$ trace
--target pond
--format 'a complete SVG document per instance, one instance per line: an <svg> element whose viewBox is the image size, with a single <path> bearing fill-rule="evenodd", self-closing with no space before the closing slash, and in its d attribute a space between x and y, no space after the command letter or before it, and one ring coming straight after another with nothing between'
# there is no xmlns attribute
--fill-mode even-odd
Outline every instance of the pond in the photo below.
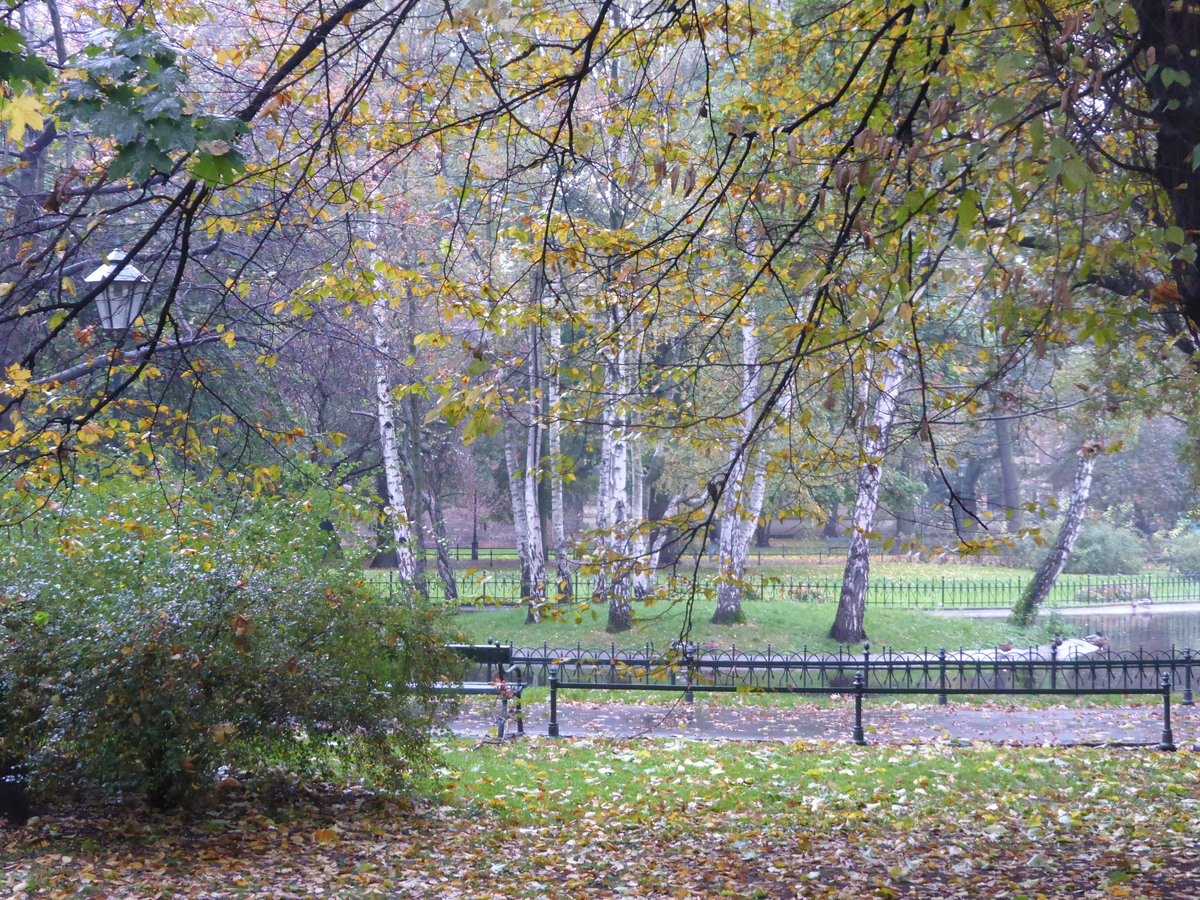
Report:
<svg viewBox="0 0 1200 900"><path fill-rule="evenodd" d="M1190 647L1200 652L1200 604L1177 604L1168 606L1140 608L1135 612L1127 605L1122 607L1108 606L1090 609L1078 608L1056 611L1067 627L1079 626L1078 635L1098 633L1108 637L1110 650L1122 652L1142 650L1149 652L1179 650Z"/></svg>

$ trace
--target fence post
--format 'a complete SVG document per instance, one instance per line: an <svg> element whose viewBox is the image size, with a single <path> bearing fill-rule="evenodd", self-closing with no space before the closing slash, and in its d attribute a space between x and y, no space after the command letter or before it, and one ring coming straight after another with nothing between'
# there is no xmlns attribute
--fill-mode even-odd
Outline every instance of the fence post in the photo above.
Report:
<svg viewBox="0 0 1200 900"><path fill-rule="evenodd" d="M694 646L689 642L685 642L683 650L686 679L684 696L685 704L694 705L693 681L694 655Z"/></svg>
<svg viewBox="0 0 1200 900"><path fill-rule="evenodd" d="M1173 739L1173 734L1171 724L1171 678L1169 672L1163 672L1162 677L1163 707L1163 727L1159 749L1165 751L1173 751L1177 749Z"/></svg>
<svg viewBox="0 0 1200 900"><path fill-rule="evenodd" d="M557 718L558 668L558 664L552 664L550 668L549 680L550 694L550 717L548 727L548 737L559 737L559 724Z"/></svg>
<svg viewBox="0 0 1200 900"><path fill-rule="evenodd" d="M1187 706L1194 706L1192 687L1192 649L1188 646L1185 650L1185 669L1183 698L1180 705Z"/></svg>
<svg viewBox="0 0 1200 900"><path fill-rule="evenodd" d="M522 698L523 686L523 668L518 666L516 674L517 678L517 686L515 692L515 704L517 728L517 734L523 736L525 732Z"/></svg>
<svg viewBox="0 0 1200 900"><path fill-rule="evenodd" d="M865 735L862 722L862 706L865 689L865 682L863 674L860 670L855 675L853 684L855 697L855 721L853 729L853 744L860 746L866 746Z"/></svg>
<svg viewBox="0 0 1200 900"><path fill-rule="evenodd" d="M1051 644L1051 689L1054 690L1057 688L1057 674L1058 652L1058 642L1062 640L1057 634Z"/></svg>
<svg viewBox="0 0 1200 900"><path fill-rule="evenodd" d="M863 671L864 683L869 683L870 661L870 646L869 642L864 641L863 646L863 652L864 656L863 661Z"/></svg>
<svg viewBox="0 0 1200 900"><path fill-rule="evenodd" d="M944 647L940 647L938 656L939 662L939 684L938 705L942 706L947 705L947 696L946 692L947 686L946 659L946 651Z"/></svg>

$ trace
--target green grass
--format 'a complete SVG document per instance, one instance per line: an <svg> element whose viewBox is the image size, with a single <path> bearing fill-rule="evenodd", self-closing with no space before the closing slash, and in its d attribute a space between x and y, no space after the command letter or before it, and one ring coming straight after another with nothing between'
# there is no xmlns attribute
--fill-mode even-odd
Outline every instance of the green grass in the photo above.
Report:
<svg viewBox="0 0 1200 900"><path fill-rule="evenodd" d="M551 615L538 624L525 625L525 608L492 608L455 615L450 622L466 642L482 642L490 638L528 648L546 643L553 646L607 647L614 642L620 647L638 647L650 642L662 648L681 636L688 612L683 605L642 608L635 629L615 636L605 632L606 607L600 605L554 607ZM834 651L839 645L827 637L836 611L836 605L793 602L758 602L744 605L749 621L741 625L715 626L709 622L714 608L712 603L697 604L691 618L690 639L699 643L764 651L768 646L783 651ZM1017 645L1037 645L1050 639L1045 628L1019 629L995 619L944 618L916 610L867 608L866 627L873 649L892 647L903 652L927 648L988 648L1010 639Z"/></svg>
<svg viewBox="0 0 1200 900"><path fill-rule="evenodd" d="M867 594L868 605L879 608L1010 608L1031 579L1030 571L1012 568L881 561L873 563ZM1049 608L1095 603L1124 603L1149 595L1158 603L1195 599L1195 584L1189 580L1163 573L1148 573L1136 576L1061 575L1045 606ZM799 600L814 602L835 602L841 590L842 566L776 563L747 569L743 582L744 602ZM458 600L454 605L493 605L520 601L520 576L515 566L461 569L457 578ZM672 575L661 572L656 586L677 596L712 594L715 572L707 566L698 571L683 569ZM368 571L364 578L384 592L395 589L387 572ZM577 575L574 588L581 596L592 593L592 574ZM435 601L442 597L441 587L431 583L431 596Z"/></svg>
<svg viewBox="0 0 1200 900"><path fill-rule="evenodd" d="M1200 896L1200 876L1195 867L1200 814L1195 754L1107 749L926 745L854 747L841 744L531 739L503 745L457 741L445 744L443 763L420 787L426 800L415 805L351 785L294 785L286 780L260 792L234 783L213 808L174 816L138 807L68 808L6 833L0 895L31 898L101 895L114 899L152 896L574 898L623 896L648 900L689 897L921 900L937 897L983 897L1001 900L1066 897L1166 898Z"/></svg>
<svg viewBox="0 0 1200 900"><path fill-rule="evenodd" d="M1151 805L1193 795L1200 778L1184 753L1174 756L1149 751L1136 753L1078 748L1012 748L983 745L952 748L941 743L860 748L816 742L788 745L733 742L576 740L561 742L529 740L482 748L476 743L457 741L447 745L437 788L441 802L472 814L498 816L513 825L532 826L571 810L626 803L645 811L697 806L712 814L752 808L765 817L804 817L804 807L843 812L860 811L875 799L904 797L907 813L936 815L946 805L985 814L997 798L1006 797L1005 815L1012 814L1011 803L1035 819L1048 814L1039 795L1135 807L1142 799ZM540 805L523 802L529 794L542 798Z"/></svg>

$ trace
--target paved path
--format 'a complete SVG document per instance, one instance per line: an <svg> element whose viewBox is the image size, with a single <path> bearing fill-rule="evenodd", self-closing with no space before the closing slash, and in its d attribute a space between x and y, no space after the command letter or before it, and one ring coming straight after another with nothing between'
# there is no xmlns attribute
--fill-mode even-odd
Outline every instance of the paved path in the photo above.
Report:
<svg viewBox="0 0 1200 900"><path fill-rule="evenodd" d="M1159 744L1163 729L1161 708L1074 708L1014 709L953 704L943 707L895 703L876 705L866 704L863 719L867 743L890 743L950 741L1064 745L1094 743ZM560 701L557 710L561 737L591 737L595 736L784 741L806 740L851 741L853 724L853 702L848 698L844 708L783 708L764 706L720 706L698 699L693 708L681 703L674 706ZM1172 727L1175 744L1181 748L1200 749L1200 708L1172 706ZM526 705L526 734L546 737L549 714L546 703ZM455 733L483 737L489 725L481 716L468 712L450 724Z"/></svg>

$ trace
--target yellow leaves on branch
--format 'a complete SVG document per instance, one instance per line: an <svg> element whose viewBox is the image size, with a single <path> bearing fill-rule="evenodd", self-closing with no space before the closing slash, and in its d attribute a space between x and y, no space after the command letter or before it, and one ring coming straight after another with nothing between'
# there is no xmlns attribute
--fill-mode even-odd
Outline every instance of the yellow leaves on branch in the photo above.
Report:
<svg viewBox="0 0 1200 900"><path fill-rule="evenodd" d="M43 125L42 103L39 97L28 95L20 95L8 100L0 99L0 122L7 125L8 139L16 142L23 138L27 129L40 130Z"/></svg>
<svg viewBox="0 0 1200 900"><path fill-rule="evenodd" d="M0 388L0 395L15 397L28 392L33 386L32 379L32 372L19 364L14 363L8 367L5 373L6 382Z"/></svg>

